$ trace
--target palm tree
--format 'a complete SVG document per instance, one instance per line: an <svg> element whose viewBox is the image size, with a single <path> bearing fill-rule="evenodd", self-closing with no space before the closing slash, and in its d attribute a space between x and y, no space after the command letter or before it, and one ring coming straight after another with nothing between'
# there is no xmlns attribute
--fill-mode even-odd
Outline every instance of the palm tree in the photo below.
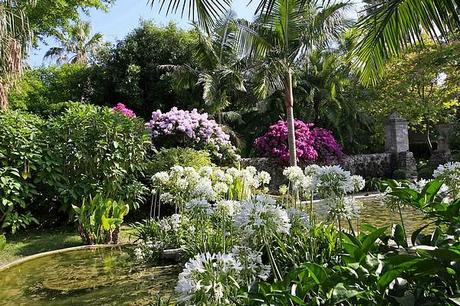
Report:
<svg viewBox="0 0 460 306"><path fill-rule="evenodd" d="M2 0L0 3L0 110L6 110L8 105L7 94L9 88L15 80L17 76L21 74L23 67L23 59L32 40L32 32L30 29L27 17L24 10L19 8L15 0ZM36 0L26 0L24 5L34 5Z"/></svg>
<svg viewBox="0 0 460 306"><path fill-rule="evenodd" d="M287 116L288 136L290 163L294 167L297 163L295 141L294 119L293 108L294 104L293 87L295 73L298 68L304 65L308 65L308 57L314 50L323 48L329 44L332 39L338 39L348 23L343 17L343 10L349 6L344 3L337 3L330 5L319 4L319 1L288 0L277 0L271 8L264 11L262 16L252 25L245 29L241 41L245 47L248 61L253 63L251 70L254 79L256 95L262 98L280 89L283 93L285 108Z"/></svg>
<svg viewBox="0 0 460 306"><path fill-rule="evenodd" d="M178 87L190 87L196 85L201 86L203 93L203 100L206 106L206 111L217 116L218 122L222 121L222 116L231 117L235 117L236 113L224 113L225 108L231 104L231 99L236 91L245 92L244 79L241 66L237 59L238 55L238 25L240 21L236 20L234 12L230 11L212 24L211 33L203 32L199 25L195 24L195 31L198 37L195 58L196 59L195 68L190 65L164 65L159 68L168 70L173 78L173 86Z"/></svg>
<svg viewBox="0 0 460 306"><path fill-rule="evenodd" d="M44 57L46 59L55 59L58 64L69 62L78 64L87 65L97 52L103 43L103 34L97 33L90 38L91 30L91 26L89 22L79 20L73 24L61 29L63 30L54 34L61 46L59 47L51 47L46 53Z"/></svg>

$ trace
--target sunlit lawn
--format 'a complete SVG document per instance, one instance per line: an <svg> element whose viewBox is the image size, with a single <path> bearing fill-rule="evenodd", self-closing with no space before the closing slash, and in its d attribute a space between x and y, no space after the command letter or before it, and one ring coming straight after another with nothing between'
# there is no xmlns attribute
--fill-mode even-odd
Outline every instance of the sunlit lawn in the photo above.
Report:
<svg viewBox="0 0 460 306"><path fill-rule="evenodd" d="M81 239L77 231L74 227L61 227L61 228L41 230L30 230L16 234L7 238L7 244L4 250L0 251L0 266L21 258L27 256L43 252L82 245ZM120 243L127 243L132 242L133 238L131 237L132 229L128 226L123 226L120 235Z"/></svg>

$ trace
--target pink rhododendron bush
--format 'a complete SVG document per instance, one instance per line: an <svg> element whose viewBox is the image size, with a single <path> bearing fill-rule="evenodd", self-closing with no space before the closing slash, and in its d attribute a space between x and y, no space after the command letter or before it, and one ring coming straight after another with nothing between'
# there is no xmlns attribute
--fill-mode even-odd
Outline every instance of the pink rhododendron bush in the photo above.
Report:
<svg viewBox="0 0 460 306"><path fill-rule="evenodd" d="M181 110L174 107L168 112L163 113L159 110L152 113L152 118L147 126L151 131L153 142L156 148L189 147L200 150L208 150L215 161L232 161L239 157L236 153L236 148L232 146L229 135L225 133L215 120L208 118L208 114L204 113L200 113L195 109L191 111Z"/></svg>
<svg viewBox="0 0 460 306"><path fill-rule="evenodd" d="M315 128L312 123L306 123L300 120L295 120L296 149L298 160L305 163L320 162L329 163L341 158L343 154L341 146L336 140L329 130L321 128ZM262 136L256 139L254 145L258 152L263 156L276 158L285 163L289 162L288 130L286 121L280 120L269 127L268 131Z"/></svg>

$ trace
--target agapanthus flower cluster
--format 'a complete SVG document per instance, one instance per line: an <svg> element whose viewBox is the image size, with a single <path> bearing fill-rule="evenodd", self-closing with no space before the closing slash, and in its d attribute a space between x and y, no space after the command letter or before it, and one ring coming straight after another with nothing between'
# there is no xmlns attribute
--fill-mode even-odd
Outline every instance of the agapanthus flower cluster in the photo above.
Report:
<svg viewBox="0 0 460 306"><path fill-rule="evenodd" d="M160 200L164 203L171 203L181 206L193 200L205 200L214 202L225 199L235 200L249 197L255 192L266 192L270 179L270 175L264 171L258 171L253 167L248 167L244 169L229 168L225 170L217 167L203 167L197 170L191 167L174 166L167 172L158 172L152 178L153 188L160 193Z"/></svg>
<svg viewBox="0 0 460 306"><path fill-rule="evenodd" d="M343 198L328 198L325 202L328 207L328 213L330 218L350 219L349 220L359 217L361 208L361 203L357 201L352 197L345 197Z"/></svg>
<svg viewBox="0 0 460 306"><path fill-rule="evenodd" d="M270 267L262 263L261 253L252 250L246 247L235 247L230 254L217 253L217 254L204 253L196 255L187 262L184 269L179 275L178 283L175 290L178 295L178 302L188 305L237 305L239 289L242 287L250 288L256 280L266 280L270 273Z"/></svg>
<svg viewBox="0 0 460 306"><path fill-rule="evenodd" d="M306 123L300 120L295 120L294 124L295 128L296 146L296 151L299 161L309 163L316 161L331 162L342 157L343 153L341 147L337 142L330 131L322 128L313 128L313 123ZM263 156L276 158L285 163L289 161L288 132L286 121L280 120L271 126L264 135L256 139L254 144L256 148Z"/></svg>
<svg viewBox="0 0 460 306"><path fill-rule="evenodd" d="M175 290L178 296L177 297L178 302L190 305L195 305L199 304L206 305L231 305L230 298L236 297L239 288L234 284L234 280L239 279L239 274L242 269L240 262L231 254L214 254L206 253L204 254L199 254L192 258L185 264L185 268L179 275L178 282Z"/></svg>
<svg viewBox="0 0 460 306"><path fill-rule="evenodd" d="M240 272L240 277L248 288L249 291L252 284L253 285L257 280L261 280L266 281L270 275L271 269L270 265L265 265L262 260L262 252L254 250L246 246L236 246L232 249L232 253L238 260L242 268Z"/></svg>
<svg viewBox="0 0 460 306"><path fill-rule="evenodd" d="M439 166L433 173L434 178L442 179L447 186L452 192L454 198L460 195L460 162L449 162Z"/></svg>
<svg viewBox="0 0 460 306"><path fill-rule="evenodd" d="M136 114L131 109L127 108L125 104L121 103L119 103L114 107L112 108L112 112L115 112L120 113L129 118L135 118L136 116Z"/></svg>
<svg viewBox="0 0 460 306"><path fill-rule="evenodd" d="M306 175L305 175L303 170L300 167L296 166L292 167L285 168L283 172L283 175L287 178L290 183L292 189L297 192L301 192L305 194L309 194L311 191L312 180L312 176Z"/></svg>
<svg viewBox="0 0 460 306"><path fill-rule="evenodd" d="M364 180L357 176L352 176L350 172L343 169L339 166L324 166L319 168L316 172L313 177L312 183L312 187L318 195L322 198L338 197L353 193L358 191L364 188L363 181Z"/></svg>
<svg viewBox="0 0 460 306"><path fill-rule="evenodd" d="M254 241L259 240L261 237L274 234L289 234L291 224L287 212L284 208L277 206L275 201L271 198L260 195L242 203L240 212L235 216L234 221L236 225L246 237L246 239Z"/></svg>
<svg viewBox="0 0 460 306"><path fill-rule="evenodd" d="M325 166L309 165L303 170L299 167L289 167L285 169L283 173L287 178L294 191L306 196L316 195L325 201L329 209L329 215L334 216L351 218L358 215L360 206L349 195L362 190L365 186L365 181L361 176L353 175L348 171L346 171L339 166Z"/></svg>

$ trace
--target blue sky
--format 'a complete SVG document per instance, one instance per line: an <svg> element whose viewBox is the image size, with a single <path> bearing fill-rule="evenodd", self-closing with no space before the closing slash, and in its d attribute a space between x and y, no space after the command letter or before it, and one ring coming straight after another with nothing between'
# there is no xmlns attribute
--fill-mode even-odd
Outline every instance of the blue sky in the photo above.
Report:
<svg viewBox="0 0 460 306"><path fill-rule="evenodd" d="M82 14L82 19L90 21L94 32L103 33L105 41L114 42L121 39L138 25L140 20L152 20L159 25L167 25L172 20L182 27L189 27L189 22L186 18L182 18L178 15L169 15L167 16L163 13L159 13L158 4L152 8L147 4L147 0L117 0L115 4L106 12L95 10L91 10L89 16ZM241 18L252 19L257 1L253 1L251 5L247 7L248 0L234 0L233 9ZM31 51L28 61L31 66L39 66L43 64L43 57L47 49L57 43L52 39L47 39L48 46L41 44L39 48ZM356 14L355 12L349 12L352 16Z"/></svg>

